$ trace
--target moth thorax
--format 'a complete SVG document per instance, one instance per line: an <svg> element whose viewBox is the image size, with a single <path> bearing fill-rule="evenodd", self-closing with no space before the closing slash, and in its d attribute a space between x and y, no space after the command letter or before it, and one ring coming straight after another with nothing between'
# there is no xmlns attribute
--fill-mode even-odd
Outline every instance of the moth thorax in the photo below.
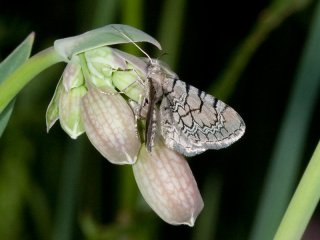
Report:
<svg viewBox="0 0 320 240"><path fill-rule="evenodd" d="M153 82L158 82L160 84L165 79L166 75L165 71L162 69L161 65L157 62L151 62L147 69L147 77L153 80Z"/></svg>

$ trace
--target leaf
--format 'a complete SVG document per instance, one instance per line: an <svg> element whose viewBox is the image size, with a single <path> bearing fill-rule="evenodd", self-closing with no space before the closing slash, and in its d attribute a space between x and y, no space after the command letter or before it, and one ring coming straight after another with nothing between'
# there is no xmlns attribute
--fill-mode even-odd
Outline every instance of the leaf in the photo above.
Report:
<svg viewBox="0 0 320 240"><path fill-rule="evenodd" d="M67 62L71 59L74 54L78 54L82 52L103 46L118 44L136 42L148 42L156 46L161 50L161 46L157 40L142 31L127 25L117 24L111 24L82 34L77 36L56 40L54 43L54 47L58 54L60 54Z"/></svg>
<svg viewBox="0 0 320 240"><path fill-rule="evenodd" d="M6 59L3 60L0 65L0 84L7 76L13 72L19 67L29 58L34 39L34 33L31 33ZM7 125L13 109L15 99L13 99L10 103L0 114L0 137L1 137L4 130Z"/></svg>

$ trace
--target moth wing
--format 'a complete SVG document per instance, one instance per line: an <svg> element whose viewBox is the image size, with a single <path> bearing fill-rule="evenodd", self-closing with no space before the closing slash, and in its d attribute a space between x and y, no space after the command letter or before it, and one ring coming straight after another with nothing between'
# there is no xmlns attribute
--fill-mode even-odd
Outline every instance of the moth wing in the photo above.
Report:
<svg viewBox="0 0 320 240"><path fill-rule="evenodd" d="M165 142L168 147L177 151L186 156L193 156L201 153L209 149L219 149L227 147L239 139L245 133L245 123L236 111L223 102L212 96L191 86L180 80L167 78L163 88L164 93L160 108L160 122L161 134Z"/></svg>

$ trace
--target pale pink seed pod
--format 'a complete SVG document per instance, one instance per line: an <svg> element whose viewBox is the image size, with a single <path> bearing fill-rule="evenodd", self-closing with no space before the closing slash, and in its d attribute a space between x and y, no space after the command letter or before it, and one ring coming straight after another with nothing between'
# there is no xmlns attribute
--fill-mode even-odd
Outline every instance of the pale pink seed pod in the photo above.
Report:
<svg viewBox="0 0 320 240"><path fill-rule="evenodd" d="M190 168L185 158L181 155L165 146L165 145L158 141L150 154L143 145L137 161L133 166L134 175L139 188L145 200L156 213L165 221L174 225L185 224L191 226L193 226L198 215L201 211L204 205L195 180Z"/></svg>
<svg viewBox="0 0 320 240"><path fill-rule="evenodd" d="M82 99L81 110L81 114L86 133L90 141L103 156L112 163L117 164L133 164L136 160L140 146L140 142L136 135L135 122L133 113L127 102L123 98L120 94L112 94L110 89L109 93L105 87L103 91L95 87L91 87Z"/></svg>

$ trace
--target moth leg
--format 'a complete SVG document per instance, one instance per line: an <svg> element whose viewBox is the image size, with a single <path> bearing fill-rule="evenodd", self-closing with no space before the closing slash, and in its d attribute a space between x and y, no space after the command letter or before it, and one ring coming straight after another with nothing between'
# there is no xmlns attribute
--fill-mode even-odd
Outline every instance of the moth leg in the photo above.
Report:
<svg viewBox="0 0 320 240"><path fill-rule="evenodd" d="M135 119L135 129L136 137L142 142L144 141L143 128L143 127L140 120L143 118L142 113L142 105L132 100L129 100L129 104L133 112ZM141 94L139 97L139 102L141 102L142 96Z"/></svg>
<svg viewBox="0 0 320 240"><path fill-rule="evenodd" d="M138 110L139 106L135 101L131 100L129 100L129 104L134 114L135 120L135 127L136 137L140 140L141 140L138 128L138 121L140 118L137 113L138 113L139 109Z"/></svg>
<svg viewBox="0 0 320 240"><path fill-rule="evenodd" d="M139 84L140 84L141 87L144 87L145 85L145 81L143 80L135 69L126 69L129 71L133 71L137 76L137 80L128 85L125 89L126 89L132 85L137 82Z"/></svg>
<svg viewBox="0 0 320 240"><path fill-rule="evenodd" d="M125 94L128 89L136 83L138 82L136 81L134 81L131 83L123 89L121 90L123 91L119 91L124 94Z"/></svg>
<svg viewBox="0 0 320 240"><path fill-rule="evenodd" d="M148 125L147 123L146 138L146 146L147 150L149 153L151 152L154 145L154 140L156 135L157 125L157 112L155 108L153 108L151 114L152 115L148 117L151 119L148 119L149 121Z"/></svg>

